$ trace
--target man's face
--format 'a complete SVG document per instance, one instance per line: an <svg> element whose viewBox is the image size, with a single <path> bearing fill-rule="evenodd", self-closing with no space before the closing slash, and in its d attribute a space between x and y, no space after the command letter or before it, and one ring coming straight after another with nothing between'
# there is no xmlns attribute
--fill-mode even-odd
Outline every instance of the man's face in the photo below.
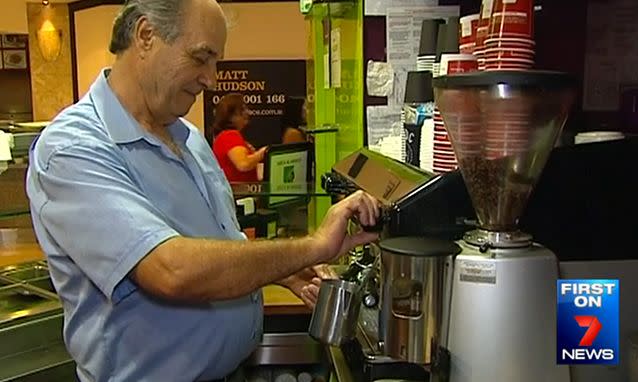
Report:
<svg viewBox="0 0 638 382"><path fill-rule="evenodd" d="M181 34L175 41L168 44L157 37L149 55L147 65L142 66L146 73L141 73L148 100L149 106L159 118L169 122L186 114L195 101L197 95L207 88L213 88L216 83L216 63L222 57L226 38L226 31L225 22L219 6L211 0L191 0L186 3L181 28Z"/></svg>

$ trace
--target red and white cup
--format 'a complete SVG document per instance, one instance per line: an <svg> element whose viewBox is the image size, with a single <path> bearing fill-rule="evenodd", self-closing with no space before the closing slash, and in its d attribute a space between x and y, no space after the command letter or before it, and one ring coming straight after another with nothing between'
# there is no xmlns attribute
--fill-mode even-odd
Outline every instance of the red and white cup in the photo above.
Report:
<svg viewBox="0 0 638 382"><path fill-rule="evenodd" d="M527 59L485 59L485 71L502 70L530 70L533 66L535 61Z"/></svg>
<svg viewBox="0 0 638 382"><path fill-rule="evenodd" d="M515 59L534 60L535 54L534 50L518 48L489 48L485 50L485 60L502 59Z"/></svg>
<svg viewBox="0 0 638 382"><path fill-rule="evenodd" d="M476 39L476 33L478 26L480 16L477 12L477 14L473 14L462 17L459 20L459 49L460 53L472 54L474 50Z"/></svg>
<svg viewBox="0 0 638 382"><path fill-rule="evenodd" d="M469 43L467 44L459 45L459 52L462 54L474 54L475 47L475 43Z"/></svg>
<svg viewBox="0 0 638 382"><path fill-rule="evenodd" d="M494 0L482 0L480 9L479 14L479 19L477 25L477 30L475 40L477 50L478 49L482 49L485 38L486 39L489 32L489 26L491 19L494 7Z"/></svg>
<svg viewBox="0 0 638 382"><path fill-rule="evenodd" d="M478 62L476 57L472 54L442 54L440 63L439 70L440 75L446 75L470 72L478 71Z"/></svg>
<svg viewBox="0 0 638 382"><path fill-rule="evenodd" d="M535 50L535 41L530 38L515 38L511 37L507 38L503 37L490 37L484 40L484 49L491 49L495 48L504 49L510 48Z"/></svg>
<svg viewBox="0 0 638 382"><path fill-rule="evenodd" d="M510 37L533 38L534 17L533 4L533 0L494 0L494 6L489 25L488 37Z"/></svg>

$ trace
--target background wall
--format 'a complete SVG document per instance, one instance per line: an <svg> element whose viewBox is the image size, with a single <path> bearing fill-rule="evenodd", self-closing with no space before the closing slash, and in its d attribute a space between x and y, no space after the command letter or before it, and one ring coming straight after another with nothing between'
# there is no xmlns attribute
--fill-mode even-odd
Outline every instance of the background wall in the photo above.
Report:
<svg viewBox="0 0 638 382"><path fill-rule="evenodd" d="M45 7L39 3L28 3L27 8L30 54L33 119L37 121L50 120L64 108L73 103L73 94L71 72L71 61L69 17L68 8L65 4L51 4ZM45 20L51 21L54 27L62 32L62 44L60 53L57 59L51 62L44 60L38 46L37 32Z"/></svg>
<svg viewBox="0 0 638 382"><path fill-rule="evenodd" d="M75 12L75 46L77 63L76 72L78 87L78 93L80 98L86 93L101 69L112 64L114 57L108 50L112 28L113 21L121 6L117 5L104 5L82 10Z"/></svg>
<svg viewBox="0 0 638 382"><path fill-rule="evenodd" d="M286 59L304 59L308 57L307 45L308 27L301 12L300 14L298 2L276 2L272 3L222 3L221 5L228 19L229 33L226 48L226 59L233 60Z"/></svg>
<svg viewBox="0 0 638 382"><path fill-rule="evenodd" d="M229 29L225 59L232 60L289 59L304 59L308 57L306 24L297 2L279 2L275 3L249 3L221 4L228 19ZM108 51L112 22L121 7L117 5L104 5L75 12L75 25L78 89L80 96L84 95L102 67L109 66L115 59ZM200 94L186 118L203 130L204 124L203 98Z"/></svg>
<svg viewBox="0 0 638 382"><path fill-rule="evenodd" d="M1 7L0 18L0 33L27 33L28 29L27 24L27 5L25 0L0 0Z"/></svg>

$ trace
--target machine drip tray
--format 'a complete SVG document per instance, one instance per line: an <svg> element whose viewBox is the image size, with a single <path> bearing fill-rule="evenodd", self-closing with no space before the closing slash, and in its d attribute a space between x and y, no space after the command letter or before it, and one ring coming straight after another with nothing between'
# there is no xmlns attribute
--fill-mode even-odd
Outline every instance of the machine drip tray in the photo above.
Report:
<svg viewBox="0 0 638 382"><path fill-rule="evenodd" d="M350 368L352 376L355 381L366 382L370 382L381 379L401 379L417 381L429 381L430 372L424 366L394 359L381 354L373 343L376 342L376 333L368 333L369 330L373 330L378 327L375 322L376 314L362 310L361 315L362 322L358 325L355 339L341 346L341 349Z"/></svg>
<svg viewBox="0 0 638 382"><path fill-rule="evenodd" d="M371 356L364 353L358 338L346 344L342 345L342 351L347 362L350 367L352 376L355 381L370 382L381 379L401 379L417 381L428 381L430 373L423 366L415 364L394 360L387 357L379 356Z"/></svg>

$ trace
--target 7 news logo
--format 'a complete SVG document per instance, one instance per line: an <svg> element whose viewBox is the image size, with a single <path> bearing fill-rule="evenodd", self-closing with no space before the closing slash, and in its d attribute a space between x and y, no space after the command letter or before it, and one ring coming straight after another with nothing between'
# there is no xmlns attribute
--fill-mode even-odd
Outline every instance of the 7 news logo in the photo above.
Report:
<svg viewBox="0 0 638 382"><path fill-rule="evenodd" d="M557 280L557 364L594 364L617 365L619 361L619 280L602 279L572 279L572 280Z"/></svg>

